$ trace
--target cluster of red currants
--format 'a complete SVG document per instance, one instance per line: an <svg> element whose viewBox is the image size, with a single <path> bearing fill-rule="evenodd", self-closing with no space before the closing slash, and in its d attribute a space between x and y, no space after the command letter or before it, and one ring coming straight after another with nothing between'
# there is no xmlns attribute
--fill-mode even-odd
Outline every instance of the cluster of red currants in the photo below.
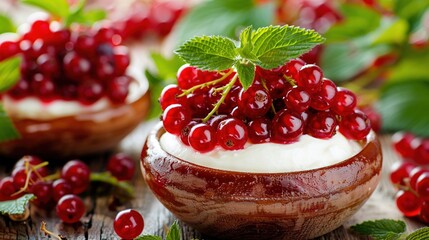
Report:
<svg viewBox="0 0 429 240"><path fill-rule="evenodd" d="M424 139L417 137L410 133L399 132L392 136L393 146L396 151L405 161L396 162L392 167L390 175L390 180L399 190L396 195L396 204L399 210L407 217L419 217L424 223L429 223L429 169L426 167L429 162L429 138Z"/></svg>
<svg viewBox="0 0 429 240"><path fill-rule="evenodd" d="M33 193L36 198L31 202L36 206L45 209L53 204L56 204L56 210L57 214L62 221L66 223L71 223L78 222L85 212L85 206L82 200L78 195L87 190L90 182L90 170L86 163L79 160L72 160L66 163L61 170L60 174L55 174L49 175L49 171L46 165L49 164L34 156L25 156L16 163L11 175L0 180L0 201L11 200L15 199L26 193ZM127 155L122 153L118 153L109 158L106 168L111 174L119 180L131 180L134 175L135 169L135 163L133 159Z"/></svg>
<svg viewBox="0 0 429 240"><path fill-rule="evenodd" d="M7 59L18 54L22 55L22 61L20 66L21 78L13 88L5 94L15 99L21 99L28 96L34 96L46 102L57 99L72 100L77 100L84 104L91 104L105 96L113 103L119 104L124 102L128 94L131 78L127 76L126 71L130 63L130 58L127 47L121 45L122 38L114 29L105 27L74 30L63 27L59 22L44 18L35 20L29 24L22 24L19 29L20 35L19 39L11 39L0 41L0 61Z"/></svg>
<svg viewBox="0 0 429 240"><path fill-rule="evenodd" d="M307 64L299 59L294 59L275 69L267 70L257 67L254 81L246 91L241 85L234 70L230 69L222 72L216 72L202 71L194 67L185 65L178 72L178 85L168 85L162 92L159 100L163 111L162 119L165 130L180 137L182 142L200 152L207 152L212 150L218 145L227 150L242 149L247 142L256 143L272 142L279 143L289 143L297 141L302 134L308 134L314 137L324 139L330 138L335 134L338 126L339 131L349 139L360 140L365 138L371 129L367 116L356 108L357 102L355 94L344 88L338 87L330 80L323 77L323 72L317 65Z"/></svg>

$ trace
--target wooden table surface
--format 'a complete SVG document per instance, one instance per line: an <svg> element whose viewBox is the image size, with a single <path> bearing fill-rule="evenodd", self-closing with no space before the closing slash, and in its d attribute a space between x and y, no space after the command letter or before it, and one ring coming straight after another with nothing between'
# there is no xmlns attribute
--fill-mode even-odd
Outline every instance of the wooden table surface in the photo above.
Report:
<svg viewBox="0 0 429 240"><path fill-rule="evenodd" d="M88 211L80 223L71 225L61 223L54 212L32 208L30 218L23 222L13 222L4 216L0 217L0 239L48 239L40 231L41 221L47 222L47 228L69 239L118 239L113 229L113 220L117 211L110 211L108 205L111 199L107 196L101 196L94 191L84 199ZM381 140L383 148L384 161L383 165L382 180L374 193L361 209L341 227L317 239L322 240L340 239L344 240L351 239L368 239L354 234L348 230L350 226L364 221L384 218L399 219L406 221L408 232L424 226L417 221L403 217L397 209L394 203L395 190L388 180L390 166L399 159L392 150L389 136L382 136ZM145 220L144 234L152 234L164 236L166 226L170 226L175 219L169 211L163 207L146 186L139 168L132 183L136 191L136 198L126 203L122 208L132 208L141 212ZM146 136L155 122L151 121L142 124L122 142L116 151L122 151L133 155L137 161ZM208 239L179 221L183 240L198 239ZM90 166L93 171L102 171L107 154L90 159ZM10 174L10 170L13 163L7 163L0 166L0 177Z"/></svg>

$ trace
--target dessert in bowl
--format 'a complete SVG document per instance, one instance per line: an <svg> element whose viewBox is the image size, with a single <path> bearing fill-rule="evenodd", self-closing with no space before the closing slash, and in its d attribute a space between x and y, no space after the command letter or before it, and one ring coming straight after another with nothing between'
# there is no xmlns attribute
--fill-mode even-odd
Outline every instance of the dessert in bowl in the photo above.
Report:
<svg viewBox="0 0 429 240"><path fill-rule="evenodd" d="M371 130L367 116L357 109L357 97L350 91L336 86L331 80L323 77L323 72L316 64L307 64L301 60L288 58L281 66L268 70L257 65L249 76L243 73L240 65L216 71L204 71L186 64L178 72L178 85L167 86L161 94L160 103L163 110L162 120L148 137L142 151L141 166L146 182L160 202L178 218L208 236L217 239L307 239L320 236L342 225L370 196L379 182L382 163L381 148L376 136ZM254 46L258 46L258 39L264 38L264 45L269 38L260 37L257 30L249 35L256 36ZM262 32L276 31L289 27L266 27ZM205 40L208 46L210 39L202 37L195 42ZM181 49L178 53L182 58L188 59ZM250 84L244 79L251 75Z"/></svg>
<svg viewBox="0 0 429 240"><path fill-rule="evenodd" d="M34 20L17 35L1 35L2 57L0 61L8 61L17 56L21 58L19 66L20 77L16 84L2 94L0 100L20 135L20 138L0 143L0 155L15 158L26 154L35 155L49 159L67 158L97 153L111 149L143 120L149 108L148 82L139 71L140 67L136 61L131 61L128 48L120 44L120 37L109 27L75 29L61 26L59 22L44 18Z"/></svg>

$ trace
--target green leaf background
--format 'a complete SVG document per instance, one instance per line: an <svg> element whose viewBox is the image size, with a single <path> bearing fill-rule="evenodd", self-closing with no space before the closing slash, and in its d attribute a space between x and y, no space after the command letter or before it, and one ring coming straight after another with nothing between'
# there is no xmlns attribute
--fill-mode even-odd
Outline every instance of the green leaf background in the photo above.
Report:
<svg viewBox="0 0 429 240"><path fill-rule="evenodd" d="M14 32L16 31L16 27L12 21L6 14L0 13L0 34L10 32Z"/></svg>
<svg viewBox="0 0 429 240"><path fill-rule="evenodd" d="M3 214L23 214L29 201L34 198L34 194L27 194L15 200L5 201L0 201L0 213Z"/></svg>

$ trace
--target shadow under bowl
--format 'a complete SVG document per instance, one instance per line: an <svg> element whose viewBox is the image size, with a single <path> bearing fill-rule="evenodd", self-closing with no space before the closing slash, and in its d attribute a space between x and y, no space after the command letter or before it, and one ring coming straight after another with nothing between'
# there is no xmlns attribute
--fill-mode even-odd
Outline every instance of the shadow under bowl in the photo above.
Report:
<svg viewBox="0 0 429 240"><path fill-rule="evenodd" d="M296 172L274 173L250 173L219 170L193 164L169 154L161 148L159 140L164 131L161 122L149 135L142 151L141 160L142 173L147 184L159 201L179 219L207 236L216 239L311 239L327 233L339 227L362 206L375 189L380 179L380 173L382 165L382 154L380 144L375 134L371 132L367 139L359 142L362 146L361 151L352 157L336 164L316 169Z"/></svg>

